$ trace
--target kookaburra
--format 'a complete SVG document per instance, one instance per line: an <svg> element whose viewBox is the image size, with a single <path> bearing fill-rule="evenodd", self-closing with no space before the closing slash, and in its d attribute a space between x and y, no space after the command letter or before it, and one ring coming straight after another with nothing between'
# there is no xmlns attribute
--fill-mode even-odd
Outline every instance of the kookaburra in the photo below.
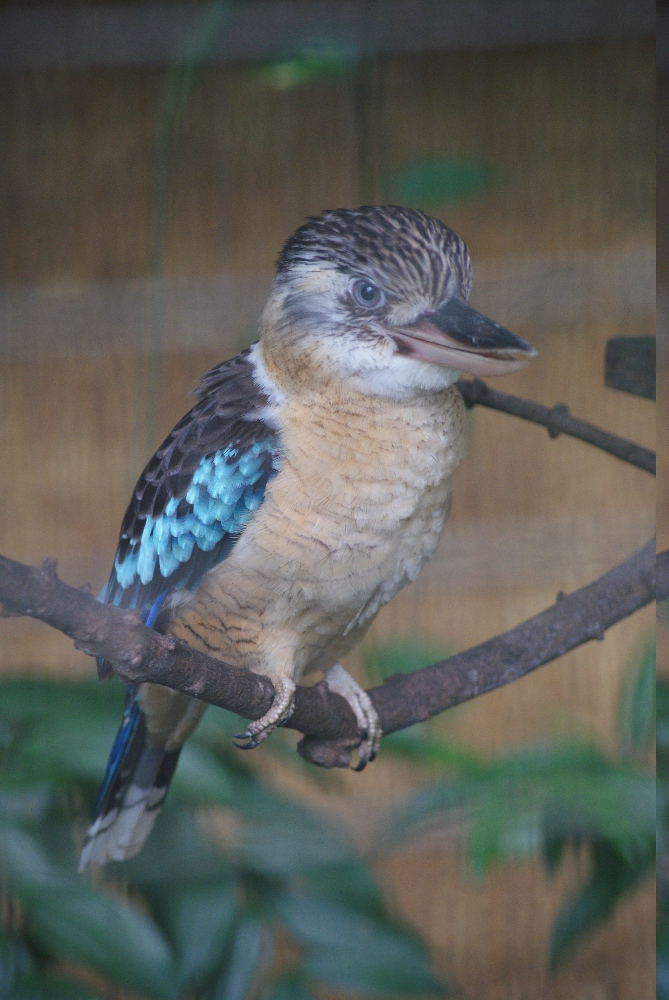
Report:
<svg viewBox="0 0 669 1000"><path fill-rule="evenodd" d="M359 767L374 757L382 734L370 699L338 662L361 640L380 607L416 577L437 547L449 512L453 472L465 454L468 430L464 404L455 383L462 372L489 376L518 371L536 352L528 343L468 306L472 270L466 245L448 226L420 211L391 205L327 211L303 224L283 246L255 345L205 373L195 393L198 402L173 430L142 472L123 522L114 567L102 600L138 611L146 625L173 634L211 656L270 678L276 691L272 708L241 735L253 748L291 715L296 684L310 670L324 671L328 686L349 700L360 726ZM143 684L129 690L124 718L112 752L80 863L128 858L141 849L164 799L183 744L206 710L206 704L157 685Z"/></svg>

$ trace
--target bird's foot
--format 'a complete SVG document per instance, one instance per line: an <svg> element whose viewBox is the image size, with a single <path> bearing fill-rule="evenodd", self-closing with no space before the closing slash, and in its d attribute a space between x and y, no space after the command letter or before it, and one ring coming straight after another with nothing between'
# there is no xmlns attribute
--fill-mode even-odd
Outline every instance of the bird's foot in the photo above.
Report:
<svg viewBox="0 0 669 1000"><path fill-rule="evenodd" d="M378 751L381 738L383 734L377 713L368 694L340 664L335 664L325 675L325 682L331 691L341 696L347 701L354 713L363 738L358 747L359 762L354 769L359 772L365 767L367 763L374 760Z"/></svg>
<svg viewBox="0 0 669 1000"><path fill-rule="evenodd" d="M265 715L249 724L245 732L235 737L235 739L245 740L249 742L234 744L237 748L246 750L254 748L266 739L274 729L287 721L293 713L295 697L296 686L290 678L282 678L274 682L275 694L271 707Z"/></svg>

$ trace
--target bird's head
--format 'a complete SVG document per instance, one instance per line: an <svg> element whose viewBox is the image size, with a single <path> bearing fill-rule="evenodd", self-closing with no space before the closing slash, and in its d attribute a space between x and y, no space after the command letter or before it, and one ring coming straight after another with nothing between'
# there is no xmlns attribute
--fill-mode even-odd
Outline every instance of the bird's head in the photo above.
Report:
<svg viewBox="0 0 669 1000"><path fill-rule="evenodd" d="M262 352L272 376L283 386L301 384L308 387L342 380L353 389L368 394L401 398L450 386L463 372L478 375L500 375L520 369L537 353L531 345L467 305L471 284L471 266L467 246L448 226L418 210L395 206L372 206L355 209L339 209L311 218L287 241L279 257L276 275L262 321Z"/></svg>

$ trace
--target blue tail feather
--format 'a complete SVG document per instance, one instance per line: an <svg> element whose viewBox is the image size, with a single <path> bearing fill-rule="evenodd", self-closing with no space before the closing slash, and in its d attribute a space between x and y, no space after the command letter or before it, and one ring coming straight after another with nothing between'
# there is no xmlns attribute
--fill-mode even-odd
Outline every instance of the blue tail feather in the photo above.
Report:
<svg viewBox="0 0 669 1000"><path fill-rule="evenodd" d="M83 845L79 870L85 869L90 862L104 863L109 860L123 860L137 853L146 839L161 808L177 765L180 749L169 750L149 745L145 715L134 690L129 688L123 720L113 746L106 772L96 803L94 819Z"/></svg>
<svg viewBox="0 0 669 1000"><path fill-rule="evenodd" d="M96 799L93 819L97 818L103 805L120 766L124 756L143 719L135 688L127 687L126 699L122 721L114 741L107 764L105 774Z"/></svg>

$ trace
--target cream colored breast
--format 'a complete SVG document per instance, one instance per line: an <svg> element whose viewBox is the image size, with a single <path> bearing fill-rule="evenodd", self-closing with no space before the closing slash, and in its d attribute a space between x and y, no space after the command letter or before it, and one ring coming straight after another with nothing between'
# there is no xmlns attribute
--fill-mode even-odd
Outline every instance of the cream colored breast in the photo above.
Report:
<svg viewBox="0 0 669 1000"><path fill-rule="evenodd" d="M466 414L458 391L449 389L408 403L354 396L338 399L308 394L284 403L280 416L284 456L282 469L268 487L264 502L227 559L207 575L197 595L200 618L220 614L222 642L236 642L235 662L240 662L240 648L249 649L243 663L269 674L291 672L295 677L324 658L330 645L337 655L355 642L380 607L416 575L437 546L450 506L451 475L466 449ZM261 663L270 656L282 658L283 666L270 669Z"/></svg>
<svg viewBox="0 0 669 1000"><path fill-rule="evenodd" d="M390 556L402 554L407 560L420 544L422 533L446 518L451 474L463 455L466 445L464 406L456 390L449 390L406 403L357 396L334 402L321 396L305 397L288 403L282 416L286 458L284 468L268 494L268 512L289 524L298 547L305 537L309 548L306 577L313 575L314 543L324 551L315 574L335 579L354 564L358 578Z"/></svg>

